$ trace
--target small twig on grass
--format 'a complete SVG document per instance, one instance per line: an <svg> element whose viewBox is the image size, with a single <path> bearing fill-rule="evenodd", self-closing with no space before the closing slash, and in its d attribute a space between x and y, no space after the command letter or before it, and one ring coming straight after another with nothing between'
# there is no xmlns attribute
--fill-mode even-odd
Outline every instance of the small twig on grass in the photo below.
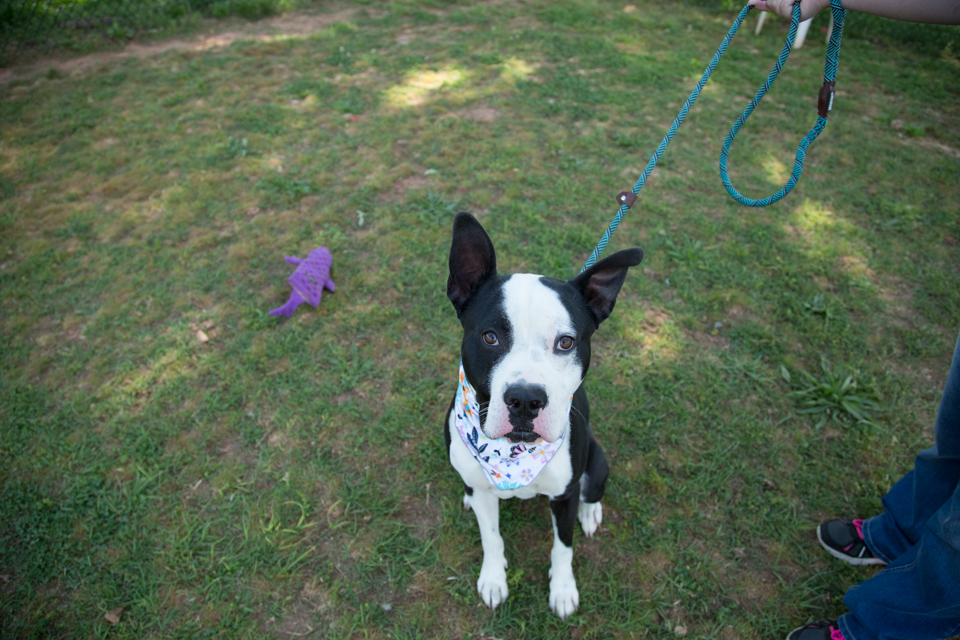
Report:
<svg viewBox="0 0 960 640"><path fill-rule="evenodd" d="M303 637L311 634L316 630L308 626L308 631L304 633L299 633L291 631L282 631L282 632L292 636Z"/></svg>
<svg viewBox="0 0 960 640"><path fill-rule="evenodd" d="M276 428L272 428L268 430L257 440L256 447L260 447L263 442L268 436L272 434L275 429Z"/></svg>

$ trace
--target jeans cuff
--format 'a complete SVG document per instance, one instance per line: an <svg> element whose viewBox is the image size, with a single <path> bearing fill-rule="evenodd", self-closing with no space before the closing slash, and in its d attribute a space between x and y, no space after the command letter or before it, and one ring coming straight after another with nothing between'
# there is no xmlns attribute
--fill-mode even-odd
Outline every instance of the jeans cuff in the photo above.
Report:
<svg viewBox="0 0 960 640"><path fill-rule="evenodd" d="M871 534L871 524L877 519L885 514L881 514L872 518L865 520L861 528L865 544L870 552L876 557L889 565L896 559L889 557L879 549L879 545L876 545Z"/></svg>
<svg viewBox="0 0 960 640"><path fill-rule="evenodd" d="M846 621L846 619L852 615L848 613L840 617L837 622L837 626L843 634L844 640L875 640L875 638L859 635L861 636L854 635Z"/></svg>

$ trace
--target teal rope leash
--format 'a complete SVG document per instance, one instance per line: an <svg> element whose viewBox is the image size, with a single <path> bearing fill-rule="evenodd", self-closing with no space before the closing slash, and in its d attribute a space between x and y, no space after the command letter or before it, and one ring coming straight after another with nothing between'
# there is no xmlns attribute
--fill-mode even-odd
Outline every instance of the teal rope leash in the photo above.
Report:
<svg viewBox="0 0 960 640"><path fill-rule="evenodd" d="M816 125L803 139L798 147L794 169L786 185L774 195L758 200L744 197L735 189L729 179L727 168L730 147L735 136L777 78L790 53L800 20L799 2L794 4L790 29L783 50L765 82L734 124L724 143L720 158L720 169L721 179L728 193L744 206L763 207L777 201L789 194L800 178L807 148L816 139L826 126L828 113L832 106L841 39L845 15L839 0L831 0L834 23L825 63L824 84L818 99L818 119ZM751 8L748 4L741 10L697 84L688 97L668 131L630 192L621 192L617 197L619 209L580 273L594 264L606 247L626 213L636 200L639 192L643 187L705 85L708 81Z"/></svg>

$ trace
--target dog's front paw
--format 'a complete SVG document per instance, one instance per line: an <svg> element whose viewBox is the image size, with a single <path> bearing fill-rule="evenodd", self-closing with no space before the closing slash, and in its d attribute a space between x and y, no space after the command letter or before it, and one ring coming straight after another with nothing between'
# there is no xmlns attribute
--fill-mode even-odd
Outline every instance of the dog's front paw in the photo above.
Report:
<svg viewBox="0 0 960 640"><path fill-rule="evenodd" d="M581 501L578 508L578 518L581 524L582 530L587 537L592 537L599 527L602 522L602 507L600 502L592 503Z"/></svg>
<svg viewBox="0 0 960 640"><path fill-rule="evenodd" d="M572 573L568 573L565 577L552 577L550 583L550 592L549 601L550 609L562 619L565 619L575 611L579 604L579 595L574 577Z"/></svg>
<svg viewBox="0 0 960 640"><path fill-rule="evenodd" d="M504 567L498 566L499 563L485 561L481 570L479 579L477 584L478 590L484 603L493 610L508 598L508 590L505 567L506 561L503 562Z"/></svg>
<svg viewBox="0 0 960 640"><path fill-rule="evenodd" d="M471 496L464 494L463 501L463 507L466 512L472 509L472 505Z"/></svg>

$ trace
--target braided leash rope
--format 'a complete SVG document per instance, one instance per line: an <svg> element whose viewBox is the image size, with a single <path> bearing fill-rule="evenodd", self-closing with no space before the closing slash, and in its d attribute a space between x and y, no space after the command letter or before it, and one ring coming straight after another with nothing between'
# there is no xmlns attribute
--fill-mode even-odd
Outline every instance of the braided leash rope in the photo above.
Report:
<svg viewBox="0 0 960 640"><path fill-rule="evenodd" d="M839 0L831 0L834 25L827 51L824 73L824 83L818 98L818 118L814 127L802 140L797 150L795 165L790 178L781 190L769 197L756 200L741 195L731 184L727 170L730 147L735 136L775 81L787 60L800 22L800 12L799 1L793 5L791 24L786 42L777 61L763 85L738 118L724 142L719 161L721 180L728 193L738 202L746 206L763 207L778 201L791 192L801 175L807 149L826 127L828 113L832 107L834 91L845 12ZM627 212L637 199L637 195L644 185L701 92L713 73L751 8L748 4L740 12L696 85L683 105L668 131L633 187L632 192L621 192L617 197L619 209L584 266L581 273L594 264L606 247Z"/></svg>

